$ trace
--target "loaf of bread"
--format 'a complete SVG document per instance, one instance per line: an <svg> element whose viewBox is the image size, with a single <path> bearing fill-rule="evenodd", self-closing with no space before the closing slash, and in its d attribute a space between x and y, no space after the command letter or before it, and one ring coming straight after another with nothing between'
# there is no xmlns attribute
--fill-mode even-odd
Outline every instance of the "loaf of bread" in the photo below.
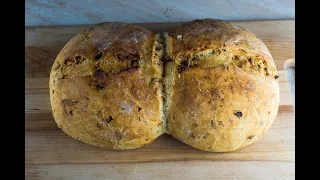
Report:
<svg viewBox="0 0 320 180"><path fill-rule="evenodd" d="M278 73L273 58L262 41L249 31L225 21L212 19L202 19L183 24L173 32L154 33L141 27L122 23L104 23L96 25L78 34L68 42L58 55L53 65L50 75L50 99L54 118L58 126L68 135L83 142L96 146L109 149L122 150L139 148L154 141L159 136L166 133L183 142L197 149L214 152L227 152L237 150L253 143L261 138L271 126L277 114L279 103Z"/></svg>

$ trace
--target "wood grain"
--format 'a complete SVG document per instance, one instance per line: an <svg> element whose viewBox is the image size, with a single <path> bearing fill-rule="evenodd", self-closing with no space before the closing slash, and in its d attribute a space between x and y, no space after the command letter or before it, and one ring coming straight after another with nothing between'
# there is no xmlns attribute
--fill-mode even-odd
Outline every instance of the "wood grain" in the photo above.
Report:
<svg viewBox="0 0 320 180"><path fill-rule="evenodd" d="M72 26L30 27L25 27L25 79L26 83L25 90L25 164L26 179L103 179L107 178L114 179L247 179L294 179L295 145L295 119L289 87L283 67L283 63L288 59L294 58L295 41L294 36L294 20L278 21L234 21L234 23L249 29L264 41L274 57L280 76L280 103L279 112L271 128L261 140L247 147L237 151L228 153L210 153L198 150L184 144L168 135L163 135L147 146L132 151L113 151L87 145L71 138L61 131L53 120L49 98L49 73L55 58L64 45L76 34L88 27L88 25ZM181 23L147 23L145 24L137 24L154 31L170 31Z"/></svg>
<svg viewBox="0 0 320 180"><path fill-rule="evenodd" d="M150 179L154 180L173 179L190 179L235 180L244 180L287 179L295 179L295 167L294 163L288 162L253 161L187 161L180 160L172 162L133 163L105 164L78 164L56 165L26 165L26 176L34 180L45 179L49 176L51 180L66 179L70 180L89 179L103 180L107 179L146 180Z"/></svg>

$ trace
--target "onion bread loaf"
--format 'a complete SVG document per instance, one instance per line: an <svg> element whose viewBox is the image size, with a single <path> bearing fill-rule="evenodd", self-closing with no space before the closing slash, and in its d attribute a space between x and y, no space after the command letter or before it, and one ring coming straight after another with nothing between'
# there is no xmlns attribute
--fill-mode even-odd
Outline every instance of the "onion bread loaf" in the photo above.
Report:
<svg viewBox="0 0 320 180"><path fill-rule="evenodd" d="M122 23L103 23L92 27L78 34L68 42L58 55L53 65L50 75L50 98L54 118L57 124L65 133L74 138L89 144L105 148L118 150L135 149L150 143L163 133L167 133L191 146L202 150L214 152L225 152L237 150L259 140L270 127L277 113L279 104L279 96L278 75L275 64L270 53L262 41L249 31L225 21L210 19L202 19L183 24L172 33L154 33L141 27Z"/></svg>

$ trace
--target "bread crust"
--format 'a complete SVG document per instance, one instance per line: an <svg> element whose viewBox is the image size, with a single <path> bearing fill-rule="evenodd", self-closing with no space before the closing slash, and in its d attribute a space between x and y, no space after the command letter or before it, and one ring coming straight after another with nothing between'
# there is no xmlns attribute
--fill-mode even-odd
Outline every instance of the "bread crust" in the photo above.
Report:
<svg viewBox="0 0 320 180"><path fill-rule="evenodd" d="M68 135L85 143L104 148L119 150L134 149L150 143L162 134L167 133L187 144L198 149L214 152L229 152L245 147L260 139L272 125L278 111L279 99L278 73L272 56L262 41L249 31L225 21L210 19L202 19L183 24L172 33L156 34L141 27L122 23L103 23L92 27L80 33L68 42L58 55L51 70L50 77L50 99L54 118L58 126Z"/></svg>
<svg viewBox="0 0 320 180"><path fill-rule="evenodd" d="M170 58L175 62L174 73L174 84L170 98L171 106L167 109L168 127L169 133L174 137L189 145L202 150L216 152L225 152L237 150L259 140L272 124L278 111L279 101L279 89L277 77L278 73L274 62L270 53L262 41L249 31L225 21L210 19L191 21L184 24L174 32L169 35L172 41Z"/></svg>
<svg viewBox="0 0 320 180"><path fill-rule="evenodd" d="M52 68L50 75L50 97L54 118L59 127L67 134L74 138L89 144L105 148L120 150L127 149L134 149L150 143L165 131L165 125L162 118L161 85L158 83L162 73L160 61L162 48L156 47L158 35L143 28L131 25L120 23L104 23L92 27L85 31L77 35L66 44L57 57Z"/></svg>

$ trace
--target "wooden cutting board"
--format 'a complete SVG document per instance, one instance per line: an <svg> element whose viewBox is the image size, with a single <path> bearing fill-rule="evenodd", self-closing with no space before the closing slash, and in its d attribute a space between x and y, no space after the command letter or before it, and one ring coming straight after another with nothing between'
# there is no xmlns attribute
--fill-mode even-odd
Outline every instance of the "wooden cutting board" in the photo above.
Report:
<svg viewBox="0 0 320 180"><path fill-rule="evenodd" d="M73 139L62 132L55 124L51 112L48 87L50 70L55 58L64 45L76 34L88 27L87 25L73 26L25 27L25 76L26 80L25 95L25 168L26 179L154 179L224 179L228 180L271 179L294 179L295 173L295 118L288 85L283 66L284 61L290 58L294 58L295 40L295 20L279 20L277 21L233 21L233 23L249 29L264 41L274 58L280 74L280 105L277 117L271 128L261 140L247 147L235 152L225 153L211 153L198 150L184 144L168 135L162 135L151 144L139 149L126 151L113 151L91 146ZM137 24L154 31L170 31L181 23L149 23L147 24Z"/></svg>

